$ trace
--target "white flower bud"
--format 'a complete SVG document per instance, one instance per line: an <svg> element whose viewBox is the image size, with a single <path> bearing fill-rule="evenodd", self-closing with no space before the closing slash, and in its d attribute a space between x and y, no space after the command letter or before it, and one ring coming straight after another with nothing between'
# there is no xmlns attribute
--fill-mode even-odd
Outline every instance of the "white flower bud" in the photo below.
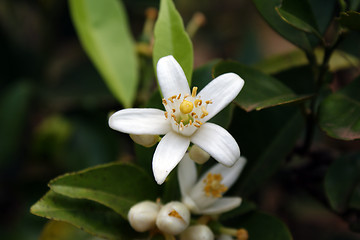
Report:
<svg viewBox="0 0 360 240"><path fill-rule="evenodd" d="M131 208L128 214L128 218L129 222L133 229L139 232L144 232L154 228L155 226L156 218L160 209L160 206L154 202L148 201L143 201L131 207Z"/></svg>
<svg viewBox="0 0 360 240"><path fill-rule="evenodd" d="M180 240L214 240L214 235L210 228L208 226L204 225L197 225L187 228L180 236Z"/></svg>
<svg viewBox="0 0 360 240"><path fill-rule="evenodd" d="M193 145L190 150L189 153L190 158L194 161L199 164L203 164L207 161L209 160L210 156L209 154L198 146L197 145Z"/></svg>
<svg viewBox="0 0 360 240"><path fill-rule="evenodd" d="M157 135L138 135L130 134L131 139L136 143L145 147L151 147L157 143L159 139L159 136Z"/></svg>
<svg viewBox="0 0 360 240"><path fill-rule="evenodd" d="M188 227L190 220L190 213L188 209L183 203L179 202L170 202L162 207L159 212L156 220L156 224L157 226L162 232L174 235L180 234L182 232Z"/></svg>

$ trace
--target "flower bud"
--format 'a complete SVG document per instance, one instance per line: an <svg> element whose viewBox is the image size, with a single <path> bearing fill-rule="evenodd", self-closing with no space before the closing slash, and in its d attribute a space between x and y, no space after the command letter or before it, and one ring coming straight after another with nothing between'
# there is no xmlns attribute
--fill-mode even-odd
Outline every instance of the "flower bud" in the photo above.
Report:
<svg viewBox="0 0 360 240"><path fill-rule="evenodd" d="M208 226L204 225L194 225L196 226L192 226L185 230L180 236L180 240L214 240L214 235L210 228Z"/></svg>
<svg viewBox="0 0 360 240"><path fill-rule="evenodd" d="M189 153L190 158L194 161L199 164L202 164L209 160L210 156L209 154L198 146L197 145L193 145L190 150Z"/></svg>
<svg viewBox="0 0 360 240"><path fill-rule="evenodd" d="M156 218L160 209L160 206L154 202L148 201L143 201L131 207L131 208L128 214L128 218L129 222L133 229L139 232L144 232L154 228L155 226Z"/></svg>
<svg viewBox="0 0 360 240"><path fill-rule="evenodd" d="M176 235L182 232L188 227L190 220L190 213L188 209L183 203L179 202L170 202L162 207L159 212L156 220L156 224L159 229L160 230L165 233L171 234L172 235Z"/></svg>
<svg viewBox="0 0 360 240"><path fill-rule="evenodd" d="M138 135L130 134L131 139L136 143L145 147L151 147L157 143L159 139L159 136L157 135Z"/></svg>

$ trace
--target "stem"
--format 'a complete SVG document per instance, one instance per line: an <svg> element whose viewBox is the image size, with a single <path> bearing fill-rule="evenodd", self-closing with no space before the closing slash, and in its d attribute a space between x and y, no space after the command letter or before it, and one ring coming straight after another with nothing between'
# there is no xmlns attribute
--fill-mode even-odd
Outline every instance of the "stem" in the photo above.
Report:
<svg viewBox="0 0 360 240"><path fill-rule="evenodd" d="M223 234L225 234L233 236L237 236L237 232L238 230L236 229L224 227L222 227L218 230Z"/></svg>

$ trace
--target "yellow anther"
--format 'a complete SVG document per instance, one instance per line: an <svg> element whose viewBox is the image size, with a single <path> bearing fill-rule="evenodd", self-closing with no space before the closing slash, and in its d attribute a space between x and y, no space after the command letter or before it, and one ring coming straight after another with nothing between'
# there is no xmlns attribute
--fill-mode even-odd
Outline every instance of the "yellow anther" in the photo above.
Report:
<svg viewBox="0 0 360 240"><path fill-rule="evenodd" d="M225 185L221 184L222 179L222 175L220 174L215 174L209 173L205 179L203 180L205 184L204 189L206 196L211 197L218 198L222 197L222 193L224 193L228 189Z"/></svg>
<svg viewBox="0 0 360 240"><path fill-rule="evenodd" d="M193 126L198 127L196 128L200 128L200 125L198 125L194 123Z"/></svg>
<svg viewBox="0 0 360 240"><path fill-rule="evenodd" d="M180 105L180 110L183 114L187 114L191 112L193 109L193 103L189 101L185 100L183 100L183 101Z"/></svg>
<svg viewBox="0 0 360 240"><path fill-rule="evenodd" d="M174 217L179 219L184 220L180 214L175 210L172 210L168 215L172 217Z"/></svg>
<svg viewBox="0 0 360 240"><path fill-rule="evenodd" d="M195 107L201 106L202 104L202 100L198 99L197 98L194 102Z"/></svg>
<svg viewBox="0 0 360 240"><path fill-rule="evenodd" d="M181 96L181 93L180 93L177 98L179 100Z"/></svg>
<svg viewBox="0 0 360 240"><path fill-rule="evenodd" d="M176 121L177 121L176 116L173 114L171 114L171 117Z"/></svg>
<svg viewBox="0 0 360 240"><path fill-rule="evenodd" d="M175 113L177 111L174 109L172 109L173 113Z"/></svg>
<svg viewBox="0 0 360 240"><path fill-rule="evenodd" d="M195 122L199 124L201 127L202 123L202 122L198 120L195 120Z"/></svg>
<svg viewBox="0 0 360 240"><path fill-rule="evenodd" d="M214 103L210 100L207 100L206 103L207 104L211 104Z"/></svg>
<svg viewBox="0 0 360 240"><path fill-rule="evenodd" d="M196 96L198 87L193 87L192 92L192 97L195 97Z"/></svg>
<svg viewBox="0 0 360 240"><path fill-rule="evenodd" d="M173 99L171 97L167 99L169 100L169 101L173 103L174 103Z"/></svg>
<svg viewBox="0 0 360 240"><path fill-rule="evenodd" d="M163 104L166 105L167 105L167 103L166 99L162 99Z"/></svg>
<svg viewBox="0 0 360 240"><path fill-rule="evenodd" d="M166 118L168 118L168 112L164 112Z"/></svg>
<svg viewBox="0 0 360 240"><path fill-rule="evenodd" d="M203 107L202 105L201 109L202 113L206 116L209 114L204 105Z"/></svg>
<svg viewBox="0 0 360 240"><path fill-rule="evenodd" d="M192 124L192 120L190 118L189 123L190 126Z"/></svg>
<svg viewBox="0 0 360 240"><path fill-rule="evenodd" d="M240 240L247 240L249 239L249 235L247 230L243 228L241 228L237 230L237 239Z"/></svg>

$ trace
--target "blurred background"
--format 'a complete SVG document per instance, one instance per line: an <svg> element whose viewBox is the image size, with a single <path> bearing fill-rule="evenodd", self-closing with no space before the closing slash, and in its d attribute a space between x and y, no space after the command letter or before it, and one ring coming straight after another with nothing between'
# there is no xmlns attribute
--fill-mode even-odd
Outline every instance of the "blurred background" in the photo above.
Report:
<svg viewBox="0 0 360 240"><path fill-rule="evenodd" d="M107 88L100 76L84 52L77 37L70 18L67 1L43 0L0 0L0 212L0 233L2 239L38 239L47 220L30 214L29 209L47 190L48 181L61 174L117 160L131 161L133 157L133 144L128 136L111 130L106 123L110 112L122 108ZM245 64L251 65L271 56L292 51L295 47L272 30L262 19L250 0L197 1L179 0L175 3L186 24L192 21L195 12L202 12L205 17L205 23L193 36L195 68L215 59L233 59ZM289 172L285 169L281 173L274 177L255 194L252 200L258 204L260 209L277 216L287 223L295 239L360 239L359 235L350 232L346 223L340 218L327 210L317 201L301 189L282 179ZM135 40L140 38L146 18L145 12L148 7L158 8L158 0L123 0ZM344 151L351 149L359 149L359 142L351 143L340 143L334 140L326 139L329 144ZM323 152L319 156L319 162L327 160ZM321 133L318 138L327 138ZM310 183L314 176L309 176Z"/></svg>

